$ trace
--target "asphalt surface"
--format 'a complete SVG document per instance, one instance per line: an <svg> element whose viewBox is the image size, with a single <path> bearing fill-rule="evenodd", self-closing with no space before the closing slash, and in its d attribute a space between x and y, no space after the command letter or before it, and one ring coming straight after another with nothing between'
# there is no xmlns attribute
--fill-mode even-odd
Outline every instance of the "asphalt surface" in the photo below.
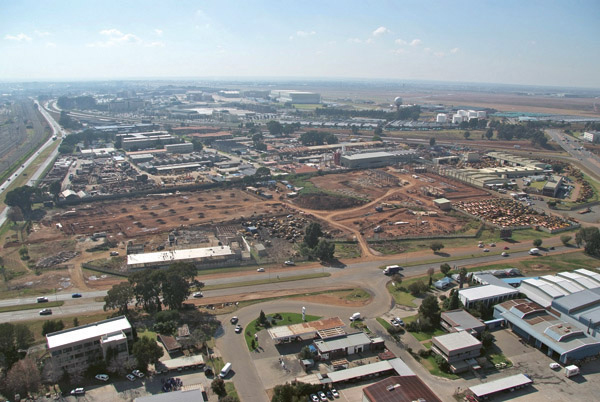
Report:
<svg viewBox="0 0 600 402"><path fill-rule="evenodd" d="M583 148L584 140L576 140L571 136L566 134L560 130L554 129L549 129L545 132L558 144L575 159L579 161L598 178L600 178L600 158L594 154L588 151Z"/></svg>
<svg viewBox="0 0 600 402"><path fill-rule="evenodd" d="M47 121L52 129L53 133L49 140L45 143L31 156L23 163L22 167L18 168L16 172L12 175L11 180L17 177L21 174L33 163L43 150L59 141L62 136L66 135L64 131L45 109L36 101L34 101L38 106L41 113ZM58 146L39 167L30 177L27 183L28 186L33 186L58 154ZM4 208L0 213L0 227L6 222L6 216L8 208ZM12 183L7 181L0 186L0 193L8 191L8 187ZM55 136L60 137L56 140L51 139Z"/></svg>

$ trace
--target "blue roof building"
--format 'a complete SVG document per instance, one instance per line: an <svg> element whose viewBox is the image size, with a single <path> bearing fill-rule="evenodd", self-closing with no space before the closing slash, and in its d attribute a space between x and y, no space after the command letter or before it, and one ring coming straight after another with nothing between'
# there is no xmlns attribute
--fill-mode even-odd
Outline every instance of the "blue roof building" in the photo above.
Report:
<svg viewBox="0 0 600 402"><path fill-rule="evenodd" d="M600 354L600 341L589 334L580 326L566 321L553 314L540 305L527 299L515 299L506 301L494 307L494 318L503 318L507 326L530 344L541 350L551 357L565 364Z"/></svg>
<svg viewBox="0 0 600 402"><path fill-rule="evenodd" d="M433 283L434 287L441 290L445 289L450 286L451 286L453 280L449 277L445 277Z"/></svg>

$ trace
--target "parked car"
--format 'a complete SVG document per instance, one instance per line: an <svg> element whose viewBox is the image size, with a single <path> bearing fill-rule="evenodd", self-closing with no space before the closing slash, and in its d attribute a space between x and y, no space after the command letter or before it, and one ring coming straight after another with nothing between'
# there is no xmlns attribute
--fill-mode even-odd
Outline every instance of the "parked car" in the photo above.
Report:
<svg viewBox="0 0 600 402"><path fill-rule="evenodd" d="M120 253L116 251L112 251L108 254L110 254L110 256L118 256L119 254Z"/></svg>
<svg viewBox="0 0 600 402"><path fill-rule="evenodd" d="M261 267L257 269L257 272L265 272L265 269Z"/></svg>
<svg viewBox="0 0 600 402"><path fill-rule="evenodd" d="M319 402L319 399L317 395L315 394L311 394L310 397L310 401L313 402Z"/></svg>
<svg viewBox="0 0 600 402"><path fill-rule="evenodd" d="M484 248L484 244L483 243L479 243L481 244L478 244L479 249L480 248Z"/></svg>
<svg viewBox="0 0 600 402"><path fill-rule="evenodd" d="M334 399L332 392L329 389L327 392L326 390L326 395L328 398L329 399Z"/></svg>
<svg viewBox="0 0 600 402"><path fill-rule="evenodd" d="M338 392L335 388L331 388L331 392L335 398L339 398L340 396Z"/></svg>
<svg viewBox="0 0 600 402"><path fill-rule="evenodd" d="M136 380L136 377L135 376L131 374L127 374L126 377L129 381L133 381L132 382Z"/></svg>
<svg viewBox="0 0 600 402"><path fill-rule="evenodd" d="M230 322L233 324L237 324L238 320L238 318L239 317L235 316L231 318Z"/></svg>
<svg viewBox="0 0 600 402"><path fill-rule="evenodd" d="M506 246L505 245L504 250L509 250L509 248L510 247Z"/></svg>
<svg viewBox="0 0 600 402"><path fill-rule="evenodd" d="M85 391L84 388L78 388L71 390L70 394L74 396L78 396L85 395Z"/></svg>
<svg viewBox="0 0 600 402"><path fill-rule="evenodd" d="M394 318L390 320L390 323L395 327L399 327L400 325L398 324Z"/></svg>
<svg viewBox="0 0 600 402"><path fill-rule="evenodd" d="M288 266L293 266L295 265L294 261L288 260L283 263Z"/></svg>
<svg viewBox="0 0 600 402"><path fill-rule="evenodd" d="M490 250L486 248L485 249L484 247L483 252L489 252Z"/></svg>
<svg viewBox="0 0 600 402"><path fill-rule="evenodd" d="M139 370L135 370L131 372L133 373L132 374L139 378L143 378L144 377L144 373L143 373Z"/></svg>
<svg viewBox="0 0 600 402"><path fill-rule="evenodd" d="M195 292L194 294L193 292L193 297L196 298L202 298L203 296L202 292Z"/></svg>
<svg viewBox="0 0 600 402"><path fill-rule="evenodd" d="M403 321L403 320L398 317L396 317L395 320L398 325L403 326L405 325Z"/></svg>
<svg viewBox="0 0 600 402"><path fill-rule="evenodd" d="M549 364L549 367L554 370L559 369L561 368L560 364L556 363L557 362L553 362Z"/></svg>
<svg viewBox="0 0 600 402"><path fill-rule="evenodd" d="M502 255L503 257L507 257L510 255L506 252L502 252L501 256Z"/></svg>
<svg viewBox="0 0 600 402"><path fill-rule="evenodd" d="M81 298L82 296L82 294L78 293L73 293L72 296L72 298Z"/></svg>
<svg viewBox="0 0 600 402"><path fill-rule="evenodd" d="M236 324L235 331L237 333L241 333L243 328L242 327L242 326L238 324L237 326Z"/></svg>
<svg viewBox="0 0 600 402"><path fill-rule="evenodd" d="M109 380L109 376L105 374L97 374L95 377L96 379L101 381L105 381L105 382Z"/></svg>
<svg viewBox="0 0 600 402"><path fill-rule="evenodd" d="M319 395L320 401L325 402L328 400L325 393L322 391L318 391L317 393L318 397Z"/></svg>
<svg viewBox="0 0 600 402"><path fill-rule="evenodd" d="M490 243L489 246L492 247L496 247L496 244L494 243Z"/></svg>
<svg viewBox="0 0 600 402"><path fill-rule="evenodd" d="M52 314L52 310L47 308L48 309L43 309L39 311L39 314L42 315L50 315Z"/></svg>

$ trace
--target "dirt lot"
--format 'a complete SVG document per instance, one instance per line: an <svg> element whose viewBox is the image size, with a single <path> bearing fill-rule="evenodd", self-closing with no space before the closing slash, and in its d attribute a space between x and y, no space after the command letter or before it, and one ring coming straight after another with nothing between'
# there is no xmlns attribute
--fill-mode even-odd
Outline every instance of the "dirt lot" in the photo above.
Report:
<svg viewBox="0 0 600 402"><path fill-rule="evenodd" d="M330 175L314 178L310 181L317 187L346 196L369 199L369 203L353 208L341 210L325 215L326 219L368 237L373 236L376 232L378 238L393 238L398 236L444 234L454 233L462 229L468 224L469 220L460 216L446 214L433 205L433 199L445 197L451 200L472 200L490 196L485 191L470 187L460 182L433 174L418 174L416 179L411 173L402 173L391 168L356 172L346 175ZM376 208L383 208L377 213Z"/></svg>
<svg viewBox="0 0 600 402"><path fill-rule="evenodd" d="M149 234L166 232L182 226L199 225L230 221L244 217L255 215L267 214L276 212L282 205L277 202L270 202L242 190L234 189L230 190L217 190L162 196L152 196L132 201L115 201L76 206L67 211L57 213L52 216L52 224L61 224L66 234L80 234L91 235L96 232L105 232L115 235L120 234L124 237L130 239Z"/></svg>

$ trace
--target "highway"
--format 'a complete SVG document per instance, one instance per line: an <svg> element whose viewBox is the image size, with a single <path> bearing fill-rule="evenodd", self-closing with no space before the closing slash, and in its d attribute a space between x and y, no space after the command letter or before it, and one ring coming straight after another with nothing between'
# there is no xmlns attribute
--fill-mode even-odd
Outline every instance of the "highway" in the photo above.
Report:
<svg viewBox="0 0 600 402"><path fill-rule="evenodd" d="M586 150L583 146L584 140L576 140L572 137L557 129L549 129L545 132L558 144L576 160L580 161L597 179L600 179L600 158L594 154Z"/></svg>
<svg viewBox="0 0 600 402"><path fill-rule="evenodd" d="M343 268L329 267L311 267L277 271L271 275L272 282L264 284L203 291L206 303L210 303L210 297L229 297L232 302L237 300L240 296L250 292L255 293L288 290L302 290L332 287L361 287L373 294L387 293L384 286L379 286L382 279L385 283L389 278L382 274L380 267L385 265L413 263L418 260L414 257L408 258L396 257L391 259L352 263ZM51 308L55 317L68 316L84 312L102 311L104 303L95 301L95 298L105 296L107 291L96 291L92 292L81 292L82 298L73 299L70 291L47 296L50 301L65 301L63 306ZM507 262L515 258L537 258L528 255L529 245L520 244L517 250L509 250L511 256L503 257L499 254L501 247L496 247L491 254L484 253L474 245L472 251L462 259L447 262L452 266L460 267L497 262ZM214 285L241 282L263 279L269 272L245 275L235 274L213 279L204 280L205 285ZM33 320L39 317L39 310L45 307L41 302L38 309L23 310L16 312L0 313L0 322L10 322L28 320ZM421 264L407 267L401 272L404 276L409 277L425 274L428 269L433 267L437 273L440 264L444 263L444 257L433 263ZM281 278L323 272L331 273L331 277L324 277L283 282L277 282L274 278L275 274ZM12 306L35 303L36 297L30 296L22 298L5 299L0 301L0 307ZM557 246L550 253L560 253L575 250L571 247Z"/></svg>
<svg viewBox="0 0 600 402"><path fill-rule="evenodd" d="M50 138L32 155L24 162L22 166L18 168L11 178L11 180L17 177L25 171L39 156L42 151L51 146L61 139L66 133L44 108L39 104L37 100L34 100L39 110L50 126L53 132ZM58 146L30 177L27 183L28 186L33 186L58 154ZM6 222L6 216L8 208L3 208L2 212L0 212L0 227ZM7 192L11 182L7 181L0 185L0 193ZM58 140L53 140L53 136L57 136Z"/></svg>

